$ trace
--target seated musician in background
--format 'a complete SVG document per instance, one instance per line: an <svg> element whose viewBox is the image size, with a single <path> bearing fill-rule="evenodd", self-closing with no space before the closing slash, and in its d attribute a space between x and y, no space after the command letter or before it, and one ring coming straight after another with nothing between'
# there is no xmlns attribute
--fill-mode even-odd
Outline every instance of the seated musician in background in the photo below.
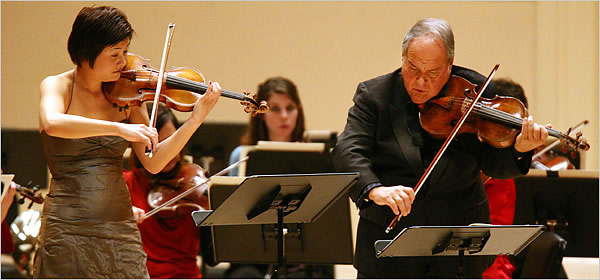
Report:
<svg viewBox="0 0 600 280"><path fill-rule="evenodd" d="M481 172L481 177L484 184L489 202L491 223L495 225L512 225L514 220L516 201L516 188L514 178L504 179L490 178ZM499 255L493 264L485 270L482 276L485 279L511 279L516 276L520 275L529 247L517 255L513 256ZM507 78L494 79L494 81L498 96L514 97L520 100L527 109L528 107L528 102L523 89L521 85ZM545 231L544 235L553 233ZM537 238L534 243L539 242ZM536 151L540 148L535 148Z"/></svg>
<svg viewBox="0 0 600 280"><path fill-rule="evenodd" d="M489 206L479 174L480 170L493 177L505 179L527 173L531 162L532 150L543 143L549 135L543 126L534 123L532 118L525 118L513 146L505 148L495 148L478 140L475 134L461 133L453 140L416 197L413 189L447 137L434 138L420 126L419 113L428 102L440 94L448 83L462 77L481 87L486 78L475 71L454 65L454 37L450 26L446 21L438 19L419 20L409 31L402 42L402 67L391 73L360 83L354 97L354 105L350 108L345 128L339 138L334 151L334 165L339 172L360 172L361 176L351 188L349 194L360 210L354 264L358 271L358 278L425 278L430 277L453 278L457 275L458 257L421 257L377 258L374 246L376 240L391 240L403 229L410 226L445 225L468 225L472 223L489 223ZM464 259L464 277L480 278L493 259L486 256L471 256ZM387 234L386 230L396 215L402 215L402 220ZM493 86L485 90L483 97L490 98L495 95Z"/></svg>
<svg viewBox="0 0 600 280"><path fill-rule="evenodd" d="M305 129L305 121L304 114L296 86L293 82L288 79L281 77L274 77L268 79L258 86L257 97L257 102L266 100L270 106L270 110L264 114L260 114L255 117L250 117L249 126L248 130L241 140L242 145L256 145L260 140L269 141L300 142L304 141L303 136ZM230 165L238 161L240 157L241 146L237 146L232 152L230 156ZM230 171L231 176L239 173L237 167Z"/></svg>
<svg viewBox="0 0 600 280"><path fill-rule="evenodd" d="M148 195L161 181L170 180L176 178L182 165L182 158L181 153L177 154L158 174L152 174L146 171L132 152L130 160L131 171L124 171L123 175L129 188L134 213L140 232L144 250L147 255L147 268L151 278L203 278L197 263L197 257L200 246L200 228L195 226L190 213L176 213L164 211L169 216L161 215L160 211L156 215L143 219L144 214L152 209L148 201ZM174 133L180 125L174 114L161 103L158 108L158 113L156 119L156 128L158 132L158 142L162 141ZM151 114L152 102L148 106L148 110Z"/></svg>
<svg viewBox="0 0 600 280"><path fill-rule="evenodd" d="M512 225L513 223L516 195L516 191L515 189L514 178L504 179L491 178L482 173L482 180L487 193L488 199L490 206L490 216L492 224L499 225ZM520 100L527 109L528 107L528 103L522 87L517 83L509 79L494 79L494 83L497 91L497 95L500 96L514 97Z"/></svg>
<svg viewBox="0 0 600 280"><path fill-rule="evenodd" d="M255 145L260 141L304 142L305 120L304 113L296 85L289 79L282 77L272 77L259 84L257 92L257 102L266 100L270 107L270 111L256 117L251 117L247 133L242 137L241 141L243 145ZM225 278L263 278L269 273L269 269L268 265L232 264L231 268L225 274ZM312 266L308 268L304 265L288 265L286 274L288 278L307 278L302 273L307 269L312 269L315 276L323 278L333 278L333 266ZM240 158L241 145L234 149L230 156L230 164L237 162ZM230 175L238 175L237 168L230 172Z"/></svg>
<svg viewBox="0 0 600 280"><path fill-rule="evenodd" d="M492 224L497 225L512 225L515 211L516 195L516 191L514 179L504 179L491 178L482 173L481 175L488 199L490 211L490 219ZM515 271L515 267L508 256L501 255L496 257L494 264L485 270L482 277L486 279L510 279ZM513 97L519 99L527 109L528 103L522 87L517 83L509 79L500 78L493 81L496 88L498 96L504 96Z"/></svg>

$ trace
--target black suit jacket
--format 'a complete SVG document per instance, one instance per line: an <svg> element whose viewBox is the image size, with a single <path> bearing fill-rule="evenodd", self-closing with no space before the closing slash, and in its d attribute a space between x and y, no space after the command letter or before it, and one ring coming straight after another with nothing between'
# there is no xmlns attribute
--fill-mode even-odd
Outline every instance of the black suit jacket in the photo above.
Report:
<svg viewBox="0 0 600 280"><path fill-rule="evenodd" d="M478 141L476 136L471 134L460 134L448 148L429 177L428 181L419 192L412 207L411 214L402 218L390 234L385 234L384 230L395 216L388 206L380 206L364 200L368 191L375 185L392 186L401 185L414 187L432 158L422 159L421 149L413 139L417 122L416 113L410 114L409 107L413 105L403 84L400 68L391 73L360 83L354 97L354 105L350 108L345 128L339 138L334 151L334 165L339 172L360 172L361 176L358 181L350 190L350 196L360 209L360 218L355 255L355 267L362 273L371 277L403 277L395 273L402 268L401 258L390 258L376 259L373 244L378 239L392 239L405 227L415 225L465 225L475 222L489 222L489 210L486 195L479 176L480 169L489 176L502 179L528 173L532 152L525 155L517 153L513 148L497 149ZM452 74L463 77L475 84L482 85L485 77L473 71L453 65ZM495 89L492 83L484 93L484 97L489 98L495 96Z"/></svg>

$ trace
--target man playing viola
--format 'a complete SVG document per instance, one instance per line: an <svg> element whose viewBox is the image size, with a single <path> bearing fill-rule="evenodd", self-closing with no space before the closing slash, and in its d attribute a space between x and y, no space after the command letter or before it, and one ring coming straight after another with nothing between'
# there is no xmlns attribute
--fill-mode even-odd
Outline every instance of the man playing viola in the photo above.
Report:
<svg viewBox="0 0 600 280"><path fill-rule="evenodd" d="M415 225L466 225L477 222L490 223L488 202L479 174L479 170L495 178L508 178L528 173L531 162L532 150L545 142L548 134L544 127L534 123L531 117L524 119L521 131L512 147L500 149L481 142L472 134L459 134L446 151L416 197L413 188L442 145L445 139L436 139L427 134L419 125L419 108L442 92L451 75L460 76L481 87L486 77L474 71L454 65L454 37L450 26L446 21L437 19L426 19L417 22L408 32L402 43L402 67L391 73L360 83L354 97L354 104L349 111L346 126L337 143L334 153L334 164L339 172L361 172L359 180L350 190L350 196L360 210L354 265L358 269L358 278L421 278L430 277L453 278L456 273L458 257L430 258L426 257L376 258L373 245L376 240L391 240L404 228ZM485 268L491 264L489 257L469 257L464 260L465 277L480 278ZM386 228L396 215L404 216L391 232L385 233ZM484 91L483 97L490 98L496 96L493 84Z"/></svg>

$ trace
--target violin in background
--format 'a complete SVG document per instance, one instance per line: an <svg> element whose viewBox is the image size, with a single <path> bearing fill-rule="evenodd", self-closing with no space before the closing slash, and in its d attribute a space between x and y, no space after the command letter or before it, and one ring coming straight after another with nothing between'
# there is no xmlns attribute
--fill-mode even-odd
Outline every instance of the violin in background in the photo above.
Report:
<svg viewBox="0 0 600 280"><path fill-rule="evenodd" d="M532 159L532 168L546 170L551 170L553 171L571 169L579 169L580 163L580 158L576 148L569 150L569 146L557 139L552 142L535 149L535 153ZM584 120L568 130L567 135L574 133L581 135L580 129L590 121ZM560 153L555 150L559 148Z"/></svg>
<svg viewBox="0 0 600 280"><path fill-rule="evenodd" d="M150 207L154 209L162 205L180 194L193 188L195 189L187 195L172 205L161 208L156 214L159 217L164 219L173 218L178 218L184 216L190 216L192 211L208 209L207 185L205 183L206 177L203 170L199 165L191 163L180 163L177 174L175 178L166 180L158 180L153 186L148 194L147 200ZM197 185L205 184L204 185L196 188Z"/></svg>
<svg viewBox="0 0 600 280"><path fill-rule="evenodd" d="M39 185L32 186L32 182L30 181L27 185L23 186L15 182L16 186L16 192L22 197L16 201L20 204L24 204L26 198L31 201L27 208L30 209L34 203L42 204L44 202L44 198L41 193L37 192L41 189ZM6 187L5 186L3 181L2 184L2 188Z"/></svg>
<svg viewBox="0 0 600 280"><path fill-rule="evenodd" d="M572 169L576 169L576 168L572 161L569 157L570 157L574 160L579 160L578 154L568 156L562 155L558 153L554 150L550 149L542 153L538 156L532 159L531 167L535 169L550 170L554 171L561 170ZM536 151L541 150L547 146L543 146L536 149ZM574 152L569 153L573 154Z"/></svg>
<svg viewBox="0 0 600 280"><path fill-rule="evenodd" d="M32 186L32 182L30 180L27 185L23 186L18 184L16 184L16 189L17 193L22 196L18 201L19 204L24 204L26 198L31 201L27 208L30 209L34 203L42 204L44 202L44 198L41 193L37 192L41 189L39 185Z"/></svg>

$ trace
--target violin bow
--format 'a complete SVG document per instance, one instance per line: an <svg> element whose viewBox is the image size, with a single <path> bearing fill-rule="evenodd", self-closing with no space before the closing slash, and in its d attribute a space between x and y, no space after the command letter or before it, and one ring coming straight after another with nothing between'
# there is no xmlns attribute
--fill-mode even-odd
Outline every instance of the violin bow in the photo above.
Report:
<svg viewBox="0 0 600 280"><path fill-rule="evenodd" d="M143 220L152 216L160 210L165 207L169 206L174 203L178 201L192 192L197 188L209 182L214 177L223 175L229 171L243 162L247 161L249 158L247 155L246 157L236 162L215 174L211 176L195 186L190 188L187 190L181 193L145 214L142 219Z"/></svg>
<svg viewBox="0 0 600 280"><path fill-rule="evenodd" d="M499 67L499 64L496 64L487 78L484 83L480 90L473 99L472 102L459 120L457 124L453 129L432 161L418 182L414 189L415 194L415 198L421 187L429 176L443 154L460 129L482 95L484 91L487 87L491 81L496 72ZM384 233L389 233L400 220L402 216L398 213L386 229Z"/></svg>
<svg viewBox="0 0 600 280"><path fill-rule="evenodd" d="M167 30L165 42L165 46L164 47L160 67L155 94L150 122L149 124L153 129L156 125L156 120L158 108L159 98L164 78L166 64L170 48L174 30L175 24L173 23L169 23ZM146 148L145 154L149 157L152 158L153 153L152 152L155 147L151 147L151 149Z"/></svg>

